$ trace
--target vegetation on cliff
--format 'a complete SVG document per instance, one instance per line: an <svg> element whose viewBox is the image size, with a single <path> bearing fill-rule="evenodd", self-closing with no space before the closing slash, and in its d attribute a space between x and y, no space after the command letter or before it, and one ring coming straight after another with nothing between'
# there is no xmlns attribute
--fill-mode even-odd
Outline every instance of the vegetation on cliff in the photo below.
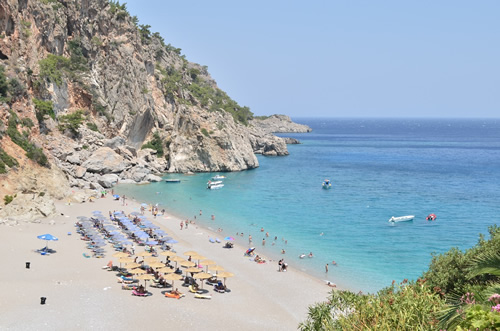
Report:
<svg viewBox="0 0 500 331"><path fill-rule="evenodd" d="M363 295L345 291L332 291L327 301L310 307L307 320L299 325L300 330L433 330L441 329L455 330L500 330L500 228L495 225L489 228L490 239L486 240L482 235L477 245L463 252L455 248L443 254L434 255L429 268L417 282L404 280L401 284L393 284L375 294Z"/></svg>

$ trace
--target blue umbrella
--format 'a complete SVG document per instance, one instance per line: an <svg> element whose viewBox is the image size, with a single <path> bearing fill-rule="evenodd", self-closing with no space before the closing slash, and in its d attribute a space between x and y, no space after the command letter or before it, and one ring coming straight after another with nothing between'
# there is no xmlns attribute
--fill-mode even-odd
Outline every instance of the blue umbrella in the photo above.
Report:
<svg viewBox="0 0 500 331"><path fill-rule="evenodd" d="M113 195L113 198L117 200L121 197L118 195Z"/></svg>
<svg viewBox="0 0 500 331"><path fill-rule="evenodd" d="M227 237L225 237L224 240L229 241L234 241L235 239L233 237L229 236Z"/></svg>
<svg viewBox="0 0 500 331"><path fill-rule="evenodd" d="M177 243L179 242L173 239L169 239L171 240L167 240L166 243L171 244Z"/></svg>
<svg viewBox="0 0 500 331"><path fill-rule="evenodd" d="M57 241L58 239L58 238L50 234L43 234L45 235L40 235L36 237L39 239L45 240L47 241L46 248L47 250L48 245L48 241Z"/></svg>
<svg viewBox="0 0 500 331"><path fill-rule="evenodd" d="M157 241L151 240L153 241L148 241L144 244L149 245L157 245L158 243L158 241Z"/></svg>

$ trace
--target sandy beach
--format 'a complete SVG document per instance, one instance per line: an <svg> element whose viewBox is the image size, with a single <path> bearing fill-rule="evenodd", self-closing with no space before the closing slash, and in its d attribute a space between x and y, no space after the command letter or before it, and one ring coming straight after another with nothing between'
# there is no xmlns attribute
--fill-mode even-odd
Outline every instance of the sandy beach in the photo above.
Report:
<svg viewBox="0 0 500 331"><path fill-rule="evenodd" d="M146 213L149 219L164 229L170 236L180 242L172 246L177 254L184 257L183 252L193 250L213 261L236 276L226 279L226 286L232 290L228 293L216 293L210 285L203 286L212 296L211 300L196 299L179 280L173 285L186 295L178 300L165 297L162 293L165 289L146 287L153 295L146 297L135 297L130 291L122 290L115 272L101 269L110 261L118 265L118 259L111 256L116 252L107 244L105 258L84 258L83 253L91 253L75 231L76 216L92 216L92 211L99 210L106 216L109 211L120 210L128 214L139 209L139 203L128 199L126 207L109 195L94 202L65 204L62 200L57 203L58 216L44 219L39 223L21 223L14 226L2 225L0 231L0 247L4 264L0 278L3 289L0 299L0 328L11 330L35 330L39 329L62 330L85 330L106 328L110 330L144 328L151 330L170 329L186 329L225 330L236 326L241 330L294 330L306 317L308 305L325 299L331 288L321 281L293 268L292 262L287 272L278 272L278 261L269 261L264 264L258 264L244 254L246 247L236 246L232 249L224 249L220 243L209 243L209 237L224 237L192 223L187 229L180 230L180 220L172 216L164 215L153 218L150 213ZM48 242L49 247L57 252L44 256L34 251L45 246L46 242L36 237L46 232L56 236L60 240ZM136 254L143 251L143 247L136 245ZM46 297L46 303L42 306L40 297ZM30 262L30 269L26 268L26 262Z"/></svg>

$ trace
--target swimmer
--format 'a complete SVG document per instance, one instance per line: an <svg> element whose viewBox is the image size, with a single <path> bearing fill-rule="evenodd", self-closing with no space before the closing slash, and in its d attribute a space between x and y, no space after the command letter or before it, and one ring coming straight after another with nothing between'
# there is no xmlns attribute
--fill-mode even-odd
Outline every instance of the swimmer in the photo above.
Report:
<svg viewBox="0 0 500 331"><path fill-rule="evenodd" d="M263 232L264 232L264 228L262 227L260 231Z"/></svg>
<svg viewBox="0 0 500 331"><path fill-rule="evenodd" d="M338 264L334 261L332 261L332 265L336 265L335 266Z"/></svg>
<svg viewBox="0 0 500 331"><path fill-rule="evenodd" d="M285 250L283 248L281 253L284 254L285 254Z"/></svg>
<svg viewBox="0 0 500 331"><path fill-rule="evenodd" d="M332 283L329 281L328 280L326 284L331 287L336 287L336 284Z"/></svg>
<svg viewBox="0 0 500 331"><path fill-rule="evenodd" d="M320 236L323 236L325 234L322 232L321 231Z"/></svg>
<svg viewBox="0 0 500 331"><path fill-rule="evenodd" d="M308 256L310 258L314 257L313 256L313 254L311 251Z"/></svg>
<svg viewBox="0 0 500 331"><path fill-rule="evenodd" d="M298 257L302 259L306 257L306 255L304 254L302 254Z"/></svg>

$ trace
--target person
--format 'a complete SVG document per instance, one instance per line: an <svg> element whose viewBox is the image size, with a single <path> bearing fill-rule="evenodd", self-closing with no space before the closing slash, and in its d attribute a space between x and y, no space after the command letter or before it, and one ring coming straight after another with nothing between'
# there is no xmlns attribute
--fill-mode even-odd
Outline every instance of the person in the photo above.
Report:
<svg viewBox="0 0 500 331"><path fill-rule="evenodd" d="M137 292L142 294L146 293L144 286L142 284L138 287Z"/></svg>
<svg viewBox="0 0 500 331"><path fill-rule="evenodd" d="M282 267L283 259L281 259L280 261L279 259L278 266L278 271L281 272L282 271Z"/></svg>
<svg viewBox="0 0 500 331"><path fill-rule="evenodd" d="M262 243L263 246L265 246L265 241L266 243L265 238L263 238Z"/></svg>
<svg viewBox="0 0 500 331"><path fill-rule="evenodd" d="M328 273L328 262L325 266L325 272Z"/></svg>
<svg viewBox="0 0 500 331"><path fill-rule="evenodd" d="M202 210L200 210L199 213L200 217L202 214Z"/></svg>
<svg viewBox="0 0 500 331"><path fill-rule="evenodd" d="M181 294L178 290L178 288L176 288L176 289L171 291L171 294L177 295L181 295Z"/></svg>
<svg viewBox="0 0 500 331"><path fill-rule="evenodd" d="M338 264L334 261L332 261L332 265L336 266Z"/></svg>
<svg viewBox="0 0 500 331"><path fill-rule="evenodd" d="M212 214L211 217L212 220L215 220L215 215Z"/></svg>
<svg viewBox="0 0 500 331"><path fill-rule="evenodd" d="M284 254L285 254L285 250L283 248L281 253Z"/></svg>
<svg viewBox="0 0 500 331"><path fill-rule="evenodd" d="M252 242L252 237L253 236L249 235L249 244L253 243Z"/></svg>
<svg viewBox="0 0 500 331"><path fill-rule="evenodd" d="M189 223L187 219L186 218L185 224L185 228L188 229L188 225Z"/></svg>
<svg viewBox="0 0 500 331"><path fill-rule="evenodd" d="M134 243L131 247L132 255L136 254L135 253L135 248L136 248Z"/></svg>
<svg viewBox="0 0 500 331"><path fill-rule="evenodd" d="M269 237L269 232L266 232L266 237Z"/></svg>
<svg viewBox="0 0 500 331"><path fill-rule="evenodd" d="M263 232L264 232L264 228L262 226L260 231Z"/></svg>
<svg viewBox="0 0 500 331"><path fill-rule="evenodd" d="M311 251L309 254L309 258L312 258L313 257L313 253Z"/></svg>
<svg viewBox="0 0 500 331"><path fill-rule="evenodd" d="M329 281L327 281L327 285L331 287L336 287L336 284L332 283Z"/></svg>
<svg viewBox="0 0 500 331"><path fill-rule="evenodd" d="M184 230L183 229L184 222L182 220L180 223L180 230Z"/></svg>

